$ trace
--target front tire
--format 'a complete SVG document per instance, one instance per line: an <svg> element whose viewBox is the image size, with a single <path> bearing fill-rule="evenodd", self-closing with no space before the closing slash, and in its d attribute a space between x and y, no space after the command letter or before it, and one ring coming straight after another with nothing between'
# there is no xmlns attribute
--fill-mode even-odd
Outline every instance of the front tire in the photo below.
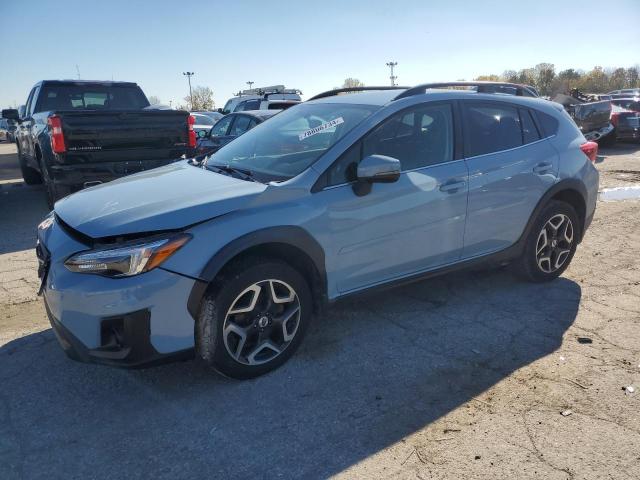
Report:
<svg viewBox="0 0 640 480"><path fill-rule="evenodd" d="M205 362L224 375L238 379L254 378L277 368L289 359L300 345L312 317L313 304L309 287L303 276L296 270L280 260L251 257L234 264L215 280L203 300L196 325L196 346L198 354Z"/></svg>
<svg viewBox="0 0 640 480"><path fill-rule="evenodd" d="M522 256L514 264L515 273L523 279L533 282L545 282L553 280L562 274L568 267L575 253L578 241L582 231L582 226L574 208L568 203L552 200L546 206L538 216L528 236Z"/></svg>

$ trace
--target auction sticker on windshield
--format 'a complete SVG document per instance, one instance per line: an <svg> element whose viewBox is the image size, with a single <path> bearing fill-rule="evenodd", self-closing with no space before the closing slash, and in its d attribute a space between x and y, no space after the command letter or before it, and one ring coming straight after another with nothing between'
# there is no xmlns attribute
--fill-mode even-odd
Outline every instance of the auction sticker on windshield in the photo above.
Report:
<svg viewBox="0 0 640 480"><path fill-rule="evenodd" d="M341 124L345 122L341 116L337 118L332 120L314 128L308 130L300 134L299 135L299 140L301 141L307 138L316 134L324 131Z"/></svg>

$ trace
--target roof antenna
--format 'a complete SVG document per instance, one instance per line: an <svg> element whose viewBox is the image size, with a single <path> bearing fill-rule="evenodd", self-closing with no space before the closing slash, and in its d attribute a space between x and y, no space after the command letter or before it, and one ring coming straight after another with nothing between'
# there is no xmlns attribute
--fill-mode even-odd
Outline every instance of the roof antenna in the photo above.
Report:
<svg viewBox="0 0 640 480"><path fill-rule="evenodd" d="M81 76L80 78L80 72L79 67L76 63L76 66L77 76L80 81Z"/></svg>

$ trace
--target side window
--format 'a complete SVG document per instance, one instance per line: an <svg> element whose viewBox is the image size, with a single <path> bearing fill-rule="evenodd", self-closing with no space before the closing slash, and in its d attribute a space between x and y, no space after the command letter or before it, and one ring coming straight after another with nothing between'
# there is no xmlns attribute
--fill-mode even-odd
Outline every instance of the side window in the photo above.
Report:
<svg viewBox="0 0 640 480"><path fill-rule="evenodd" d="M517 108L501 104L465 102L464 106L465 116L465 141L466 145L465 152L467 157L471 157L514 148L523 145L520 120Z"/></svg>
<svg viewBox="0 0 640 480"><path fill-rule="evenodd" d="M526 144L534 142L541 138L533 120L532 116L530 111L526 109L519 109L521 126L522 127L523 143Z"/></svg>
<svg viewBox="0 0 640 480"><path fill-rule="evenodd" d="M400 160L403 171L410 170L453 160L453 118L451 104L424 104L393 115L365 137L363 141L363 157L375 154L386 155Z"/></svg>
<svg viewBox="0 0 640 480"><path fill-rule="evenodd" d="M542 129L542 133L544 137L549 137L555 135L557 132L559 124L557 119L552 116L542 112L536 111L538 122Z"/></svg>
<svg viewBox="0 0 640 480"><path fill-rule="evenodd" d="M256 119L251 119L248 126L247 130L249 130L253 128L258 124Z"/></svg>
<svg viewBox="0 0 640 480"><path fill-rule="evenodd" d="M25 117L30 114L31 108L31 106L36 88L34 87L31 91L28 97L27 102L25 106Z"/></svg>
<svg viewBox="0 0 640 480"><path fill-rule="evenodd" d="M247 131L248 129L251 118L245 115L237 115L235 121L231 129L229 135L233 136L237 136L241 135Z"/></svg>
<svg viewBox="0 0 640 480"><path fill-rule="evenodd" d="M211 136L223 136L227 135L227 131L233 119L233 116L226 116L221 119L212 127L211 132Z"/></svg>
<svg viewBox="0 0 640 480"><path fill-rule="evenodd" d="M243 103L243 107L242 109L243 111L252 110L258 110L260 107L261 100L259 99L255 99L253 100L249 100Z"/></svg>

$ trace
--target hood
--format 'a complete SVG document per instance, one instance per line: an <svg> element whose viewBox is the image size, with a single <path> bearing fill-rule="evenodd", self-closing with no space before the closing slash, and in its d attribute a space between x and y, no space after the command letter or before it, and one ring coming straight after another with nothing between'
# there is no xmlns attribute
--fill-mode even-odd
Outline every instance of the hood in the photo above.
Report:
<svg viewBox="0 0 640 480"><path fill-rule="evenodd" d="M264 184L241 180L192 166L186 160L129 176L84 190L67 197L56 203L55 212L65 223L83 234L93 238L180 229L242 208L268 187Z"/></svg>

